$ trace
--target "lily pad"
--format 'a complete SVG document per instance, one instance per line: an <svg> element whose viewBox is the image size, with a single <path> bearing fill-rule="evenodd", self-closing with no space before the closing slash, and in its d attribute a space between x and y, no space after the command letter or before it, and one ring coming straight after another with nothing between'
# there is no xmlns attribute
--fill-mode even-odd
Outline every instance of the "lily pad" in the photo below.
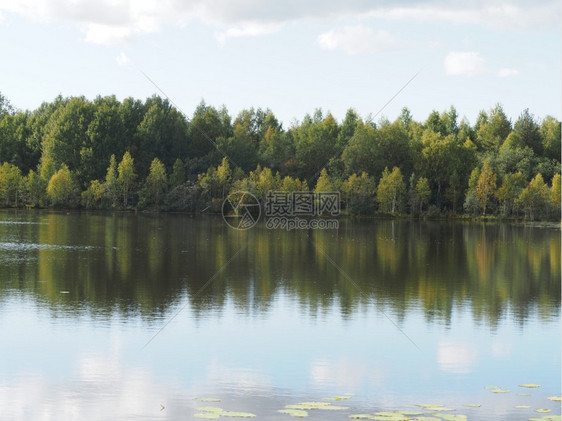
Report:
<svg viewBox="0 0 562 421"><path fill-rule="evenodd" d="M516 395L521 396L531 396L531 394L529 393L519 393Z"/></svg>
<svg viewBox="0 0 562 421"><path fill-rule="evenodd" d="M289 409L304 410L315 410L323 408L331 405L331 403L327 402L300 402L302 403L294 404L290 404L285 406L285 408Z"/></svg>
<svg viewBox="0 0 562 421"><path fill-rule="evenodd" d="M344 410L349 409L349 407L333 405L326 405L328 406L323 406L318 409L325 410Z"/></svg>
<svg viewBox="0 0 562 421"><path fill-rule="evenodd" d="M549 415L551 416L536 417L532 417L528 418L528 420L533 421L560 421L562 420L562 416L560 415Z"/></svg>
<svg viewBox="0 0 562 421"><path fill-rule="evenodd" d="M426 407L425 409L428 411L455 411L455 409L454 408L450 408L442 406L437 406L439 407Z"/></svg>
<svg viewBox="0 0 562 421"><path fill-rule="evenodd" d="M218 419L220 416L218 412L204 412L200 413L195 413L193 416L197 418L206 419Z"/></svg>
<svg viewBox="0 0 562 421"><path fill-rule="evenodd" d="M349 415L349 418L356 419L375 419L375 416L374 416L370 414L353 414Z"/></svg>
<svg viewBox="0 0 562 421"><path fill-rule="evenodd" d="M398 411L401 413L405 415L413 416L422 415L423 415L423 412L415 411Z"/></svg>
<svg viewBox="0 0 562 421"><path fill-rule="evenodd" d="M344 396L340 396L328 397L322 398L323 400L330 401L337 401L342 400L349 399L353 396L349 395L342 395Z"/></svg>
<svg viewBox="0 0 562 421"><path fill-rule="evenodd" d="M414 419L417 421L441 421L442 419L437 417L429 416L421 416Z"/></svg>
<svg viewBox="0 0 562 421"><path fill-rule="evenodd" d="M501 389L501 387L499 386L485 386L485 389Z"/></svg>
<svg viewBox="0 0 562 421"><path fill-rule="evenodd" d="M493 393L509 393L510 391L511 390L501 389L494 389L490 391Z"/></svg>
<svg viewBox="0 0 562 421"><path fill-rule="evenodd" d="M442 404L428 404L425 403L421 404L416 404L416 406L423 408L431 408L440 407L444 407L444 405Z"/></svg>
<svg viewBox="0 0 562 421"><path fill-rule="evenodd" d="M402 413L394 411L395 412L387 411L381 411L383 412L379 412L375 413L375 418L373 419L380 420L397 420L395 421L402 420L409 420L410 418Z"/></svg>
<svg viewBox="0 0 562 421"><path fill-rule="evenodd" d="M556 396L551 396L546 399L548 399L552 401L562 402L560 401L562 401L562 397Z"/></svg>
<svg viewBox="0 0 562 421"><path fill-rule="evenodd" d="M481 404L478 404L470 403L468 404L464 404L464 406L469 407L481 407Z"/></svg>
<svg viewBox="0 0 562 421"><path fill-rule="evenodd" d="M278 410L278 412L289 415L294 417L298 417L303 418L308 416L308 412L304 410L296 409L281 409L283 410Z"/></svg>
<svg viewBox="0 0 562 421"><path fill-rule="evenodd" d="M516 405L515 408L522 409L527 409L532 407L528 405L527 405Z"/></svg>
<svg viewBox="0 0 562 421"><path fill-rule="evenodd" d="M228 417L245 418L252 418L256 417L256 415L251 413L246 412L226 411L221 411L223 412L219 412L220 416Z"/></svg>
<svg viewBox="0 0 562 421"><path fill-rule="evenodd" d="M520 384L519 387L530 388L537 388L541 387L540 385L536 384L528 383L524 383L526 384Z"/></svg>
<svg viewBox="0 0 562 421"><path fill-rule="evenodd" d="M542 408L538 408L540 409L536 409L535 411L541 413L547 413L552 411L550 409Z"/></svg>
<svg viewBox="0 0 562 421"><path fill-rule="evenodd" d="M375 420L384 421L407 421L412 419L408 417L399 413L392 413L392 415L375 415L373 419Z"/></svg>
<svg viewBox="0 0 562 421"><path fill-rule="evenodd" d="M197 407L196 409L197 411L208 412L222 412L223 410L222 408L216 407Z"/></svg>
<svg viewBox="0 0 562 421"><path fill-rule="evenodd" d="M450 421L466 421L467 417L466 415L456 414L439 414L440 417L445 420Z"/></svg>
<svg viewBox="0 0 562 421"><path fill-rule="evenodd" d="M221 402L221 399L215 398L205 398L198 397L194 398L194 400L202 402Z"/></svg>

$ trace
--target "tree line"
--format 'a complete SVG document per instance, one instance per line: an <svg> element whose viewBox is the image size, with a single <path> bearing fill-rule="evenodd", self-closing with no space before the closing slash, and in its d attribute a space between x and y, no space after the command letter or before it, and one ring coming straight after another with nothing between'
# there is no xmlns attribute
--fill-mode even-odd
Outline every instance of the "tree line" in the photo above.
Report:
<svg viewBox="0 0 562 421"><path fill-rule="evenodd" d="M539 120L525 109L513 123L499 104L487 111L481 111L474 125L459 117L454 106L443 112L432 111L424 122L415 121L406 107L394 121L363 119L351 108L341 122L319 109L285 129L270 109L253 108L241 111L233 120L224 106L219 108L200 103L189 120L165 99L154 96L143 101L131 98L120 101L113 96L98 97L91 101L83 97L58 97L32 111L17 110L0 93L0 203L7 207L53 207L97 209L150 209L184 211L219 211L223 200L231 191L246 190L263 199L269 190L298 191L341 191L342 207L349 213L371 215L376 213L421 215L456 214L460 213L538 218L560 218L560 179L561 123L551 115Z"/></svg>

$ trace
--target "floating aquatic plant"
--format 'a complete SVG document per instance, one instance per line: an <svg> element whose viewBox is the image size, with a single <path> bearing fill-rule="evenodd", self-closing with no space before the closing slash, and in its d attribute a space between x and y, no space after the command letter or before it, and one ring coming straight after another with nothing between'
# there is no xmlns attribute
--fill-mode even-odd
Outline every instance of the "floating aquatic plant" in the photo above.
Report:
<svg viewBox="0 0 562 421"><path fill-rule="evenodd" d="M440 421L443 419L441 418L440 418L432 416L420 416L414 419L417 421Z"/></svg>
<svg viewBox="0 0 562 421"><path fill-rule="evenodd" d="M332 405L328 405L326 406L321 407L318 409L325 410L344 410L349 409L349 407L343 406Z"/></svg>
<svg viewBox="0 0 562 421"><path fill-rule="evenodd" d="M342 400L349 399L353 396L351 394L347 394L342 396L326 397L322 398L323 400L332 401L337 401Z"/></svg>
<svg viewBox="0 0 562 421"><path fill-rule="evenodd" d="M375 413L375 417L372 419L378 420L407 421L411 419L411 418L404 414L400 412L396 411L393 412L389 411L381 411L383 412L379 412Z"/></svg>
<svg viewBox="0 0 562 421"><path fill-rule="evenodd" d="M464 406L469 407L481 407L481 404L474 403L470 403L468 404L464 404Z"/></svg>
<svg viewBox="0 0 562 421"><path fill-rule="evenodd" d="M308 416L308 412L304 410L296 409L283 409L277 411L280 413L286 414L295 417L299 417L301 418L306 417Z"/></svg>
<svg viewBox="0 0 562 421"><path fill-rule="evenodd" d="M487 388L493 393L509 393L510 391L511 390L503 389L500 387L496 387L498 388Z"/></svg>
<svg viewBox="0 0 562 421"><path fill-rule="evenodd" d="M435 414L433 415L437 415L440 417L444 420L451 421L466 421L467 417L466 415L456 414Z"/></svg>
<svg viewBox="0 0 562 421"><path fill-rule="evenodd" d="M528 383L524 383L526 384L520 384L519 387L530 388L537 388L541 387L540 385L536 384Z"/></svg>
<svg viewBox="0 0 562 421"><path fill-rule="evenodd" d="M223 412L219 412L220 416L228 417L247 418L252 418L256 417L256 415L251 413L246 412L226 411L221 411Z"/></svg>
<svg viewBox="0 0 562 421"><path fill-rule="evenodd" d="M223 410L222 408L216 407L197 407L196 410L206 412L222 412Z"/></svg>
<svg viewBox="0 0 562 421"><path fill-rule="evenodd" d="M193 415L198 418L209 419L217 419L222 416L223 417L249 418L253 418L257 416L251 413L245 412L228 411L218 407L199 407L195 409L200 412Z"/></svg>
<svg viewBox="0 0 562 421"><path fill-rule="evenodd" d="M535 411L541 413L546 413L551 412L551 410L546 408L538 408L540 409L536 409Z"/></svg>
<svg viewBox="0 0 562 421"><path fill-rule="evenodd" d="M430 412L431 411L455 411L455 409L453 408L446 407L442 406L439 406L435 407L425 407L426 410Z"/></svg>
<svg viewBox="0 0 562 421"><path fill-rule="evenodd" d="M194 417L204 419L217 419L221 416L218 413L214 412L203 412L201 413L196 413L195 412Z"/></svg>
<svg viewBox="0 0 562 421"><path fill-rule="evenodd" d="M288 409L305 410L317 410L321 409L326 410L345 410L349 407L332 405L330 402L322 402L312 401L310 402L302 402L298 404L289 404L284 407Z"/></svg>
<svg viewBox="0 0 562 421"><path fill-rule="evenodd" d="M527 409L532 407L528 405L527 405L516 405L515 408L522 409Z"/></svg>
<svg viewBox="0 0 562 421"><path fill-rule="evenodd" d="M562 397L556 396L553 396L546 398L550 400L552 401L562 402L560 401L562 401Z"/></svg>

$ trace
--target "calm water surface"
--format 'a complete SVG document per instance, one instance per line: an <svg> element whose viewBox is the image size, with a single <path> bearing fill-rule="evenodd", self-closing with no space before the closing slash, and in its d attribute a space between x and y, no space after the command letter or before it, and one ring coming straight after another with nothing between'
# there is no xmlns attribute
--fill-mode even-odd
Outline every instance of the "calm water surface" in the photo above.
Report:
<svg viewBox="0 0 562 421"><path fill-rule="evenodd" d="M272 231L260 225L242 233L228 228L220 218L156 215L19 212L0 212L0 420L133 419L191 420L200 406L219 406L225 410L252 412L265 421L295 419L277 412L286 405L353 393L352 398L335 402L349 409L309 411L309 420L349 420L350 414L398 410L419 410L416 403L441 403L474 420L525 420L542 407L560 415L560 404L546 398L560 395L561 349L560 338L561 252L560 229L517 225L468 223L340 220L339 231ZM492 393L485 386L500 386L510 393ZM521 383L540 383L537 389L520 388ZM217 398L222 402L201 402L194 398Z"/></svg>

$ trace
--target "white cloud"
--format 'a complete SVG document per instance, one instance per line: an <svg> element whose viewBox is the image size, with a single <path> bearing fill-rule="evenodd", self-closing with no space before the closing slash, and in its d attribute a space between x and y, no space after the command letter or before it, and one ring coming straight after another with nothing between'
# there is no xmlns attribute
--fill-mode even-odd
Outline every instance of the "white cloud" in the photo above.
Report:
<svg viewBox="0 0 562 421"><path fill-rule="evenodd" d="M351 361L343 360L332 362L325 360L318 360L311 362L310 371L311 380L317 386L321 388L333 387L335 384L342 390L348 392L352 392L358 388L360 384L366 381L372 385L379 385L383 384L385 377L384 371L375 367L366 367Z"/></svg>
<svg viewBox="0 0 562 421"><path fill-rule="evenodd" d="M500 77L506 77L517 76L519 73L519 71L515 69L509 68L503 68L499 70L498 69L497 75Z"/></svg>
<svg viewBox="0 0 562 421"><path fill-rule="evenodd" d="M160 414L160 404L162 396L176 397L175 391L155 381L150 373L142 369L126 367L116 360L93 356L80 359L78 376L70 382L65 383L42 376L18 376L15 381L0 385L0 405L3 419L56 419L60 420L73 419L129 419L134 414L144 414L147 418L156 419Z"/></svg>
<svg viewBox="0 0 562 421"><path fill-rule="evenodd" d="M120 66L128 66L128 65L132 64L132 62L127 55L123 52L121 52L116 58L117 64Z"/></svg>
<svg viewBox="0 0 562 421"><path fill-rule="evenodd" d="M446 75L461 75L470 76L470 77L482 74L486 72L485 60L480 55L478 52L450 52L444 60L444 67Z"/></svg>
<svg viewBox="0 0 562 421"><path fill-rule="evenodd" d="M554 26L560 24L560 3L556 1L544 1L540 2L524 1L497 1L481 2L472 0L460 3L446 2L421 2L409 6L382 8L368 12L369 16L392 20L407 20L427 22L447 22L457 24L467 24L488 26L504 30L524 30L540 28L550 25Z"/></svg>
<svg viewBox="0 0 562 421"><path fill-rule="evenodd" d="M512 352L512 348L511 344L503 343L497 343L497 342L492 345L491 352L491 353L495 358L502 359L507 359L511 356Z"/></svg>
<svg viewBox="0 0 562 421"><path fill-rule="evenodd" d="M437 360L441 369L441 370L457 374L463 374L470 373L476 361L477 355L477 351L470 345L462 343L447 342L443 342L438 344L438 351Z"/></svg>
<svg viewBox="0 0 562 421"><path fill-rule="evenodd" d="M223 31L220 31L215 34L216 39L223 45L228 38L247 36L255 36L269 34L273 33L279 30L283 26L280 24L273 24L251 23L252 22L243 24L231 27Z"/></svg>
<svg viewBox="0 0 562 421"><path fill-rule="evenodd" d="M217 38L222 41L231 36L252 36L276 31L288 22L316 19L337 19L342 17L359 20L372 17L389 20L440 21L462 24L485 25L508 30L532 29L560 25L560 3L556 0L533 1L529 0L467 0L461 3L448 0L402 0L398 2L387 0L373 2L365 0L349 0L345 2L338 0L288 0L281 2L274 0L102 0L94 2L90 0L0 0L0 13L5 12L17 14L29 20L45 22L67 22L77 25L85 34L85 40L90 43L109 44L128 41L142 35L155 32L166 26L183 26L195 19L217 28Z"/></svg>
<svg viewBox="0 0 562 421"><path fill-rule="evenodd" d="M471 51L469 52L450 52L445 58L443 64L446 75L459 76L467 76L471 77L484 74L492 74L501 77L509 77L516 76L520 73L517 69L509 68L501 68L497 70L488 69L485 59L481 57L478 52Z"/></svg>
<svg viewBox="0 0 562 421"><path fill-rule="evenodd" d="M356 26L347 26L340 30L332 30L322 34L317 38L318 43L322 49L333 50L343 50L350 54L367 53L379 52L399 49L402 48L393 35L380 29L376 34L371 28L361 25Z"/></svg>

